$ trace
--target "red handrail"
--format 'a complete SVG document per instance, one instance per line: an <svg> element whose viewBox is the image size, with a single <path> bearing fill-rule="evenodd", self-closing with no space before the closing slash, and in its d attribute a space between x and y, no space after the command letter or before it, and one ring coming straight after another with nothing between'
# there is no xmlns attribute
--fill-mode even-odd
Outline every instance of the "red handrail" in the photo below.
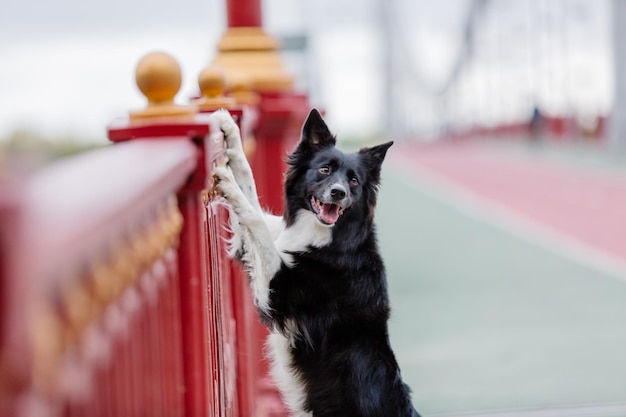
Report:
<svg viewBox="0 0 626 417"><path fill-rule="evenodd" d="M189 140L165 139L154 142L137 142L122 144L71 158L48 167L0 198L1 282L0 303L3 307L0 340L0 416L139 415L152 411L169 415L184 415L180 303L178 288L177 244L181 220L175 195L187 182L197 163L198 148Z"/></svg>
<svg viewBox="0 0 626 417"><path fill-rule="evenodd" d="M77 258L87 256L107 241L113 240L131 224L140 224L148 210L168 195L175 194L182 186L195 167L197 150L191 143L173 139L150 143L144 142L132 142L87 153L60 162L45 169L28 182L24 198L25 214L25 226L30 256L38 262L27 264L30 274L41 275L46 271L62 269L67 264L75 263ZM72 257L59 257L60 250L73 255Z"/></svg>

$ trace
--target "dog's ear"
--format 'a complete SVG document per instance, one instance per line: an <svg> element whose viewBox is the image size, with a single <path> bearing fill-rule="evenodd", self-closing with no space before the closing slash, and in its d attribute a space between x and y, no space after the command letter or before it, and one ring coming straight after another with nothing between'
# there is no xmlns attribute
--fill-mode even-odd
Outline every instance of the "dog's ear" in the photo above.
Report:
<svg viewBox="0 0 626 417"><path fill-rule="evenodd" d="M389 141L389 142L369 148L364 148L360 150L360 154L364 155L366 158L368 167L370 170L370 172L379 172L388 149L393 145L393 141Z"/></svg>
<svg viewBox="0 0 626 417"><path fill-rule="evenodd" d="M314 151L327 146L333 146L337 143L335 137L332 135L317 109L312 109L309 114L303 126L301 141L299 147L304 147L310 150Z"/></svg>

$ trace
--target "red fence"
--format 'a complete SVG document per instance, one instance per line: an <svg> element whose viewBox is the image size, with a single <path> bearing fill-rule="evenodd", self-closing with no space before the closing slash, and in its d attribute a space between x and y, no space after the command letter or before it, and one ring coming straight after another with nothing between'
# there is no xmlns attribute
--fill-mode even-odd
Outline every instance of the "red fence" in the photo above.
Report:
<svg viewBox="0 0 626 417"><path fill-rule="evenodd" d="M169 140L156 143L130 143L83 155L51 166L21 185L10 200L3 199L4 210L14 214L11 219L2 218L2 248L12 248L2 265L2 395L0 404L3 415L29 416L50 415L139 415L140 410L160 409L171 415L182 409L183 348L181 341L178 244L182 220L177 204L176 192L194 169L197 151L191 143Z"/></svg>
<svg viewBox="0 0 626 417"><path fill-rule="evenodd" d="M485 127L477 126L450 132L437 136L437 138L448 139L462 139L481 137L508 138L517 138L554 141L555 142L563 142L584 140L600 143L606 139L606 130L607 118L601 115L592 120L580 121L573 117L553 116L543 116L533 122L519 122Z"/></svg>
<svg viewBox="0 0 626 417"><path fill-rule="evenodd" d="M222 132L212 132L208 115L166 103L116 123L107 132L114 145L54 163L27 179L0 179L0 416L32 417L85 416L279 416L285 413L275 388L269 381L263 357L264 331L258 321L245 274L226 256L228 213L223 203L211 194L211 171L224 152ZM284 168L283 157L290 143L296 140L308 107L305 96L288 93L264 93L256 107L232 111L240 120L253 113L258 117L245 136L256 136L256 151L252 159L262 203L277 213L282 209L281 181ZM171 113L153 116L160 110Z"/></svg>

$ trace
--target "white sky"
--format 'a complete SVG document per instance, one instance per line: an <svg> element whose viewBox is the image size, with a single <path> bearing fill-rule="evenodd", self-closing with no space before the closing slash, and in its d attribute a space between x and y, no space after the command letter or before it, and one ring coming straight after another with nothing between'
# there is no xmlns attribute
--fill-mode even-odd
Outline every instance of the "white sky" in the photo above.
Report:
<svg viewBox="0 0 626 417"><path fill-rule="evenodd" d="M0 10L0 138L19 128L36 129L48 136L71 135L89 140L104 138L106 126L113 118L123 116L127 110L142 107L144 102L134 85L134 65L144 53L156 49L168 51L181 62L184 80L178 102L184 102L197 91L195 84L197 74L212 58L216 42L224 29L225 20L222 0L23 0L3 3ZM565 0L558 2L528 0L530 13L519 14L525 3L512 0L491 0L478 37L482 44L476 54L482 59L465 73L455 91L453 111L464 117L478 117L477 108L493 117L505 117L497 111L504 106L516 115L527 108L529 91L534 88L545 105L558 110L565 100L592 103L597 112L610 108L612 89L609 32L606 27L610 12L607 0ZM380 2L389 0L264 0L264 22L269 32L275 34L309 33L310 53L306 61L295 62L294 71L306 70L313 104L326 108L329 121L339 135L362 135L381 129L382 84L381 79L381 43L377 33ZM436 85L444 80L459 49L462 26L470 0L395 0L399 27L406 37L407 71ZM545 37L556 41L541 41L539 50L523 52L529 41L516 45L524 35L523 25L530 25L549 33L552 27L567 28L569 43L566 54L557 61L550 61L562 48L558 37ZM422 98L417 121L427 123L435 117L433 100ZM493 65L494 58L519 66L521 83L501 64ZM527 85L527 89L507 90L510 84ZM532 53L536 62L532 69L534 76L527 71ZM406 96L419 94L409 84ZM509 37L510 41L494 42L501 37ZM551 78L567 80L549 83Z"/></svg>

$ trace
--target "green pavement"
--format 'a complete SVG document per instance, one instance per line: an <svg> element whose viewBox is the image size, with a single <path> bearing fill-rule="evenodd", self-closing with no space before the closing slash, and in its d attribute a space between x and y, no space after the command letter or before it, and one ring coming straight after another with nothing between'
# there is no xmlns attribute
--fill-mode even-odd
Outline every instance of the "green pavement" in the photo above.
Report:
<svg viewBox="0 0 626 417"><path fill-rule="evenodd" d="M592 406L590 413L557 413L549 415L587 415L591 416L626 415L626 281L596 270L581 260L547 249L545 245L509 232L487 216L473 215L455 198L438 192L391 168L384 170L377 214L378 235L387 267L392 307L391 339L406 382L412 387L416 407L424 416L502 410L539 409L586 404ZM625 404L614 409L594 406L612 403ZM514 415L533 415L526 411Z"/></svg>

